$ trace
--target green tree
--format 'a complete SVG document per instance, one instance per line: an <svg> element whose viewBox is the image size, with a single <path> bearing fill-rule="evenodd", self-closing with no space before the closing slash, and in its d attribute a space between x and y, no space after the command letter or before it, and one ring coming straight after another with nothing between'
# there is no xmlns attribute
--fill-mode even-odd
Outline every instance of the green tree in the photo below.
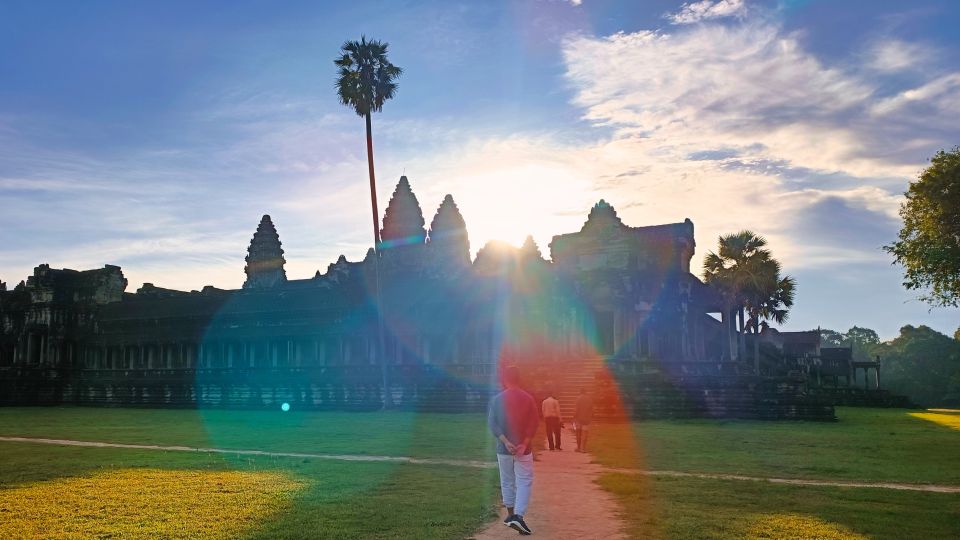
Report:
<svg viewBox="0 0 960 540"><path fill-rule="evenodd" d="M335 84L340 102L350 107L365 120L367 154L374 236L374 268L377 305L381 311L379 318L379 345L384 396L384 409L391 406L391 394L388 382L388 371L384 330L383 311L379 265L381 243L376 191L371 118L372 112L380 112L385 102L394 97L397 89L396 79L402 74L402 69L392 64L387 58L388 44L377 40L367 41L363 35L360 41L347 41L341 47L341 55L334 62L338 69L338 76Z"/></svg>
<svg viewBox="0 0 960 540"><path fill-rule="evenodd" d="M718 242L718 252L708 252L704 262L704 281L714 287L725 301L726 309L724 315L727 325L732 357L743 357L744 334L749 330L757 334L771 320L780 324L785 320L794 298L795 280L788 276L780 276L781 266L766 248L766 240L750 231L746 230L733 234L721 236ZM755 339L754 354L755 369L759 370L759 358L758 343ZM737 329L740 337L735 346L733 337ZM734 327L735 318L739 327Z"/></svg>
<svg viewBox="0 0 960 540"><path fill-rule="evenodd" d="M371 113L381 111L385 102L394 97L397 89L396 79L402 74L402 69L392 64L387 58L388 44L377 40L367 41L364 35L360 41L347 41L341 47L341 56L334 61L338 69L338 77L336 81L336 89L341 103L350 107L365 120L367 153L375 243L377 250L380 246L379 215L377 205L372 136Z"/></svg>
<svg viewBox="0 0 960 540"><path fill-rule="evenodd" d="M872 350L881 357L882 367L882 383L884 387L896 393L906 395L918 404L928 406L953 406L960 405L960 345L957 341L926 326L913 327L909 325L901 328L899 337L876 346Z"/></svg>
<svg viewBox="0 0 960 540"><path fill-rule="evenodd" d="M934 306L960 306L960 146L948 152L941 150L932 158L931 163L909 187L905 194L906 198L899 211L904 223L897 241L883 248L895 256L895 261L905 268L904 286L910 290L928 290L921 298Z"/></svg>
<svg viewBox="0 0 960 540"><path fill-rule="evenodd" d="M873 350L880 342L878 334L872 329L854 326L845 333L845 343L851 347L854 359L859 360L866 360L870 359Z"/></svg>
<svg viewBox="0 0 960 540"><path fill-rule="evenodd" d="M833 348L846 346L846 339L844 334L838 332L830 329L819 329L820 332L821 346L829 347Z"/></svg>

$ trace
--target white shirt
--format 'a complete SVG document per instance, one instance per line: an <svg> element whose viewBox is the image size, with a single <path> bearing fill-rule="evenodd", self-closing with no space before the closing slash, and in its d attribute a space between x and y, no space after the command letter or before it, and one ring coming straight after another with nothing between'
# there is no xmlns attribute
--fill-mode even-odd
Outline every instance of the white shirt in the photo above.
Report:
<svg viewBox="0 0 960 540"><path fill-rule="evenodd" d="M549 397L542 402L542 413L544 417L560 417L560 405L558 400L552 397Z"/></svg>

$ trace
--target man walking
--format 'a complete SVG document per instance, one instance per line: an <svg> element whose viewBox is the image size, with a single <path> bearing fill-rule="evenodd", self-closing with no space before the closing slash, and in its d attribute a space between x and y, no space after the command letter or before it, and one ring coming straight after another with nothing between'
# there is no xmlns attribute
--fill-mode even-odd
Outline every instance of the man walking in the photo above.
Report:
<svg viewBox="0 0 960 540"><path fill-rule="evenodd" d="M591 398L587 393L585 388L581 388L580 395L577 400L575 408L575 426L576 432L577 452L587 452L587 441L593 414L593 402Z"/></svg>
<svg viewBox="0 0 960 540"><path fill-rule="evenodd" d="M549 450L562 450L561 445L561 426L560 405L558 400L553 397L553 392L551 391L541 405L542 413L545 423L549 446Z"/></svg>
<svg viewBox="0 0 960 540"><path fill-rule="evenodd" d="M488 425L491 432L497 439L497 451L502 498L508 514L504 524L516 530L522 535L533 534L524 520L531 492L533 479L533 458L531 442L536 433L540 421L534 398L520 388L520 379L518 367L508 366L501 371L501 379L505 389L491 400L488 415Z"/></svg>

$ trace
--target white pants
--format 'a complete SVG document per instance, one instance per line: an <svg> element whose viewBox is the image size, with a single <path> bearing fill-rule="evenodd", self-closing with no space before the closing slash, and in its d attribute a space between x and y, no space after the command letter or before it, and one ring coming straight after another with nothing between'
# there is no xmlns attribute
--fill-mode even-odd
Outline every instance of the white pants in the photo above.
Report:
<svg viewBox="0 0 960 540"><path fill-rule="evenodd" d="M502 499L505 506L514 508L515 514L522 516L526 514L533 482L533 453L518 456L497 454L499 469Z"/></svg>

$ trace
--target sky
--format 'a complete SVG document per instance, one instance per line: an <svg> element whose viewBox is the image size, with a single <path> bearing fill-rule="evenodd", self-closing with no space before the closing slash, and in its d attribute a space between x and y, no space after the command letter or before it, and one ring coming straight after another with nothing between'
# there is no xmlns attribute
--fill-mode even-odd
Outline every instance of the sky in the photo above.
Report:
<svg viewBox="0 0 960 540"><path fill-rule="evenodd" d="M262 214L271 214L283 242L288 278L308 278L343 255L358 261L372 244L363 120L336 100L334 59L342 42L366 36L389 42L390 59L404 70L397 95L372 119L380 206L384 208L400 175L407 175L429 222L445 194L452 193L467 223L473 252L493 238L519 245L530 233L547 256L552 235L578 231L592 205L603 197L631 227L693 220L698 244L692 270L700 275L703 255L716 247L718 235L748 229L760 234L798 285L796 302L784 329L869 327L892 339L903 324L926 324L951 335L960 323L958 309L931 309L902 287L902 271L880 247L896 239L902 194L936 151L960 145L960 1L707 0L541 0L522 2L187 2L21 2L0 0L0 279L12 287L41 263L80 270L120 264L133 292L145 282L185 290L242 285L245 252Z"/></svg>

